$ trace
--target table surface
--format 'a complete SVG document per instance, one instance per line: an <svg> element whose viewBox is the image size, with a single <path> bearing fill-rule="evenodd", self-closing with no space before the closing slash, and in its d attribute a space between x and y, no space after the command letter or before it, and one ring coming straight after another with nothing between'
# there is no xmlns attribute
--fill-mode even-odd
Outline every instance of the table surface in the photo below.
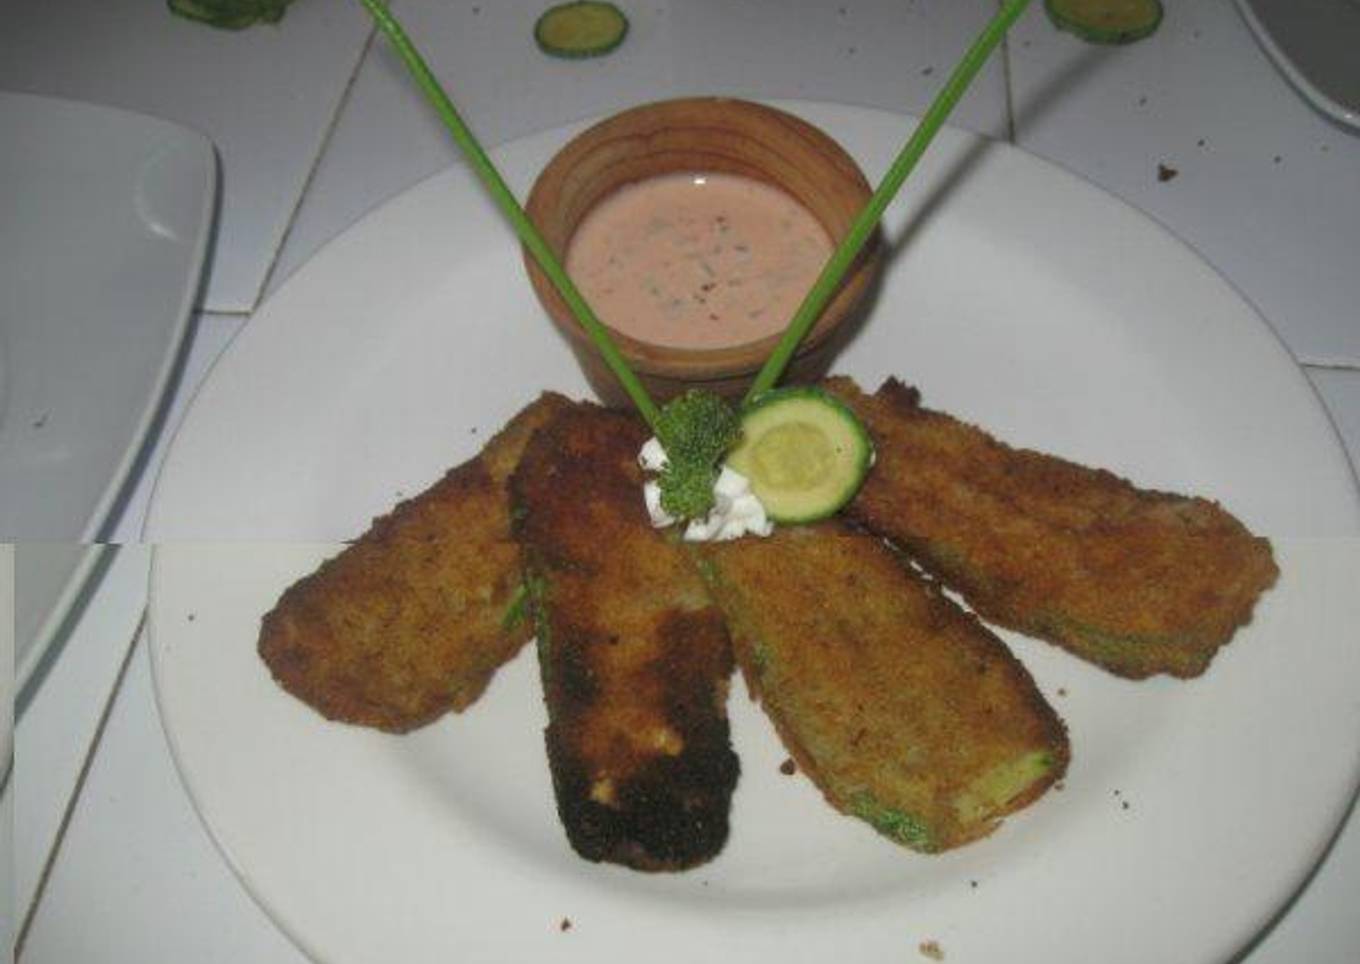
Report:
<svg viewBox="0 0 1360 964"><path fill-rule="evenodd" d="M219 353L287 276L370 208L456 160L455 150L357 4L298 0L279 24L230 34L172 18L159 3L63 0L11 9L0 45L0 88L81 98L156 114L201 130L215 141L222 161L222 203L214 251L188 357L161 430L149 443L143 471L112 529L120 548L17 725L14 773L0 801L0 816L12 810L14 915L4 926L19 933L21 959L34 962L239 962L299 964L306 959L253 903L211 844L174 771L157 715L141 624L151 550L138 539L156 469L187 402ZM1141 208L1195 248L1261 310L1311 379L1357 463L1360 440L1360 135L1331 123L1300 98L1260 49L1230 0L1168 6L1159 33L1127 48L1097 48L1055 31L1038 8L1026 13L959 106L952 122L1043 156ZM995 0L725 0L619 0L632 22L627 42L608 57L576 63L545 58L531 42L532 22L547 3L524 0L395 0L393 7L487 145L655 98L705 93L830 101L920 113L963 48L996 10ZM1352 906L1360 885L1360 821L1351 819L1302 895L1239 959L1254 964L1350 963L1360 955L1360 918Z"/></svg>

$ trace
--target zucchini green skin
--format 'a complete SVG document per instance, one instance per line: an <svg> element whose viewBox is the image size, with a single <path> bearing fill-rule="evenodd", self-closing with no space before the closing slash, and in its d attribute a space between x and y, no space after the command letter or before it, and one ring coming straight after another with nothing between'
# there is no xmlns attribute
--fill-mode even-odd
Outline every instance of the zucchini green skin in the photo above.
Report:
<svg viewBox="0 0 1360 964"><path fill-rule="evenodd" d="M536 44L545 54L564 59L585 59L602 56L611 52L621 44L628 34L630 25L628 19L618 7L603 0L573 0L551 7L540 16L535 25L534 36ZM573 19L584 21L596 17L599 23L584 25L598 28L593 35L583 40L573 39L570 43L552 39L553 28L565 21L569 23Z"/></svg>
<svg viewBox="0 0 1360 964"><path fill-rule="evenodd" d="M842 439L853 446L851 461L844 469L840 486L823 501L811 502L804 506L781 505L762 492L758 479L752 478L753 487L761 497L770 518L779 523L796 524L820 521L833 515L852 499L862 484L874 460L874 448L872 438L852 408L831 394L816 386L800 385L776 389L762 394L742 411L743 426L768 418L777 408L788 407L790 412L807 411L802 406L809 403L822 407L845 432ZM729 456L729 466L742 473L743 455L740 442Z"/></svg>
<svg viewBox="0 0 1360 964"><path fill-rule="evenodd" d="M1045 0L1044 7L1051 21L1058 29L1069 32L1090 43L1105 45L1124 45L1143 39L1156 32L1162 20L1164 11L1160 0Z"/></svg>

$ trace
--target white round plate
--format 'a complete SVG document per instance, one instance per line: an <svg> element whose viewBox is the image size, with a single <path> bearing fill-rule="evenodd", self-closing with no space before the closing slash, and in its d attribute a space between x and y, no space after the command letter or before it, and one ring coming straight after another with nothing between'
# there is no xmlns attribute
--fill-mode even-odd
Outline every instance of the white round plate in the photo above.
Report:
<svg viewBox="0 0 1360 964"><path fill-rule="evenodd" d="M868 322L836 366L872 388L890 372L922 387L926 403L983 424L1004 439L1112 468L1143 485L1209 494L1274 541L1283 574L1247 626L1200 680L1122 682L1037 641L1006 635L1070 727L1075 758L1064 786L1012 818L991 838L939 857L913 855L827 807L806 780L779 772L785 755L760 712L735 686L730 711L743 773L734 798L731 841L712 864L681 875L644 875L576 859L557 824L540 734L546 721L531 653L507 666L475 707L401 738L326 722L276 687L254 652L259 620L285 587L401 497L420 491L544 388L584 394L584 380L531 296L510 231L462 168L440 174L377 210L296 274L244 329L202 387L170 451L149 513L148 540L158 542L151 587L151 650L161 714L182 779L221 850L261 906L313 957L328 964L513 960L913 960L932 939L951 961L1220 961L1252 937L1307 875L1344 813L1360 773L1360 655L1357 646L1360 501L1338 438L1296 366L1255 312L1191 251L1121 202L1018 150L946 130L887 219L897 251ZM910 130L912 119L874 111L802 103L786 105L833 134L876 179ZM494 154L518 194L574 127L527 138Z"/></svg>

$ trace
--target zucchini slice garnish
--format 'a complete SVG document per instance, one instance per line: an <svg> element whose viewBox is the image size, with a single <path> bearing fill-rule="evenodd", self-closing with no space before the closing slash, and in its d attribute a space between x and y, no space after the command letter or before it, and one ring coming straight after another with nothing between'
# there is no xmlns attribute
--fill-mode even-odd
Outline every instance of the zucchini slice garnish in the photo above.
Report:
<svg viewBox="0 0 1360 964"><path fill-rule="evenodd" d="M1052 22L1060 29L1070 32L1091 43L1110 45L1126 44L1145 38L1156 31L1162 19L1163 9L1160 0L1045 0L1045 9Z"/></svg>
<svg viewBox="0 0 1360 964"><path fill-rule="evenodd" d="M873 460L873 447L868 433L854 413L842 402L813 385L777 389L762 395L742 413L742 437L725 462L747 478L770 519L785 523L809 522L832 516L856 494Z"/></svg>
<svg viewBox="0 0 1360 964"><path fill-rule="evenodd" d="M575 0L550 8L539 17L534 30L534 37L539 47L547 54L563 58L576 59L600 56L613 50L622 42L628 32L629 22L620 9L611 3L598 0Z"/></svg>

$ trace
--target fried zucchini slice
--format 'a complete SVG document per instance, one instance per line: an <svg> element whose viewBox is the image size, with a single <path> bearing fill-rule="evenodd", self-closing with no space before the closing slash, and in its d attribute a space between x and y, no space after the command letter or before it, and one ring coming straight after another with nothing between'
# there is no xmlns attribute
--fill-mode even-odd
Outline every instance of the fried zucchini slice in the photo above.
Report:
<svg viewBox="0 0 1360 964"><path fill-rule="evenodd" d="M742 672L796 762L837 810L858 817L900 845L930 853L951 849L992 832L1002 818L1035 799L1065 772L1070 753L1065 727L1023 666L997 638L876 537L835 520L808 526L779 528L771 538L699 545L694 550L711 591L726 615Z"/></svg>
<svg viewBox="0 0 1360 964"><path fill-rule="evenodd" d="M1257 599L1278 577L1270 545L1216 503L1190 496L1140 489L1116 475L1037 452L1011 448L974 426L920 406L919 392L891 378L871 397L847 378L834 378L825 386L849 404L866 424L877 445L879 460L845 513L892 542L959 594L984 619L1055 643L1117 675L1135 679L1161 673L1184 678L1202 674L1219 648L1249 619Z"/></svg>
<svg viewBox="0 0 1360 964"><path fill-rule="evenodd" d="M426 724L450 710L462 711L482 693L497 668L516 654L533 633L529 620L514 618L522 595L519 549L510 532L508 481L532 432L571 402L550 392L524 409L471 460L451 470L436 484L379 519L358 540L286 590L262 623L257 649L279 685L329 719L402 733Z"/></svg>
<svg viewBox="0 0 1360 964"><path fill-rule="evenodd" d="M537 631L537 648L549 720L545 737L558 811L571 846L586 860L611 862L646 871L679 871L707 861L719 852L728 836L730 803L740 767L730 742L725 700L734 662L724 622L676 539L651 527L644 504L637 453L649 434L642 424L627 416L583 404L561 414L534 436L512 481L516 520Z"/></svg>

